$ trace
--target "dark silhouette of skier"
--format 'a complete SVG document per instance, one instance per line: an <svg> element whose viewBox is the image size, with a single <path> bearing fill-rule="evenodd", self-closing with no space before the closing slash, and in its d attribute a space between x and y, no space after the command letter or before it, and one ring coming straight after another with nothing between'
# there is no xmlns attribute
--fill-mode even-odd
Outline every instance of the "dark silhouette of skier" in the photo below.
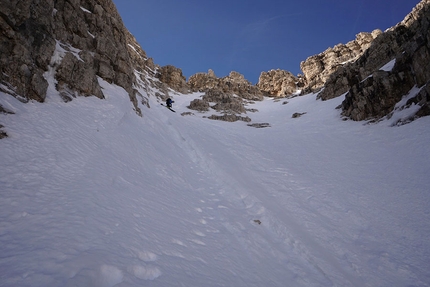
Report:
<svg viewBox="0 0 430 287"><path fill-rule="evenodd" d="M166 101L166 105L168 108L172 108L172 103L174 103L174 101L170 98L169 97Z"/></svg>

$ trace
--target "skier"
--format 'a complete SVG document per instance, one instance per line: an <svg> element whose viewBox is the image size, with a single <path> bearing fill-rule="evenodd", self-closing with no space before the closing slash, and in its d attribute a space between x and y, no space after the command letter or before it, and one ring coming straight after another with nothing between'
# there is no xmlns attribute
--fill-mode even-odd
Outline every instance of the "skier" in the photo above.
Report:
<svg viewBox="0 0 430 287"><path fill-rule="evenodd" d="M172 103L174 103L174 101L169 98L166 100L166 105L168 108L172 108Z"/></svg>

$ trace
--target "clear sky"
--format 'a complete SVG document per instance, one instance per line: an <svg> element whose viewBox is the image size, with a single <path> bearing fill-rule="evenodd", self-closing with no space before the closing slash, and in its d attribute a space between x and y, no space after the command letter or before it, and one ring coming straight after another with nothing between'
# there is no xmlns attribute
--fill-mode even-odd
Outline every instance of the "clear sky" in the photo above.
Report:
<svg viewBox="0 0 430 287"><path fill-rule="evenodd" d="M261 72L279 68L296 74L300 73L300 62L311 56L322 52L328 48L340 43L346 43L355 39L355 35L360 32L370 32L375 29L385 30L401 21L420 1L414 0L241 0L113 0L126 26L135 37L149 57L153 58L155 63L161 66L170 64L182 69L184 76L188 77L198 72L206 72L211 68L218 77L226 76L232 71L236 71L244 75L246 79L253 83L257 82Z"/></svg>

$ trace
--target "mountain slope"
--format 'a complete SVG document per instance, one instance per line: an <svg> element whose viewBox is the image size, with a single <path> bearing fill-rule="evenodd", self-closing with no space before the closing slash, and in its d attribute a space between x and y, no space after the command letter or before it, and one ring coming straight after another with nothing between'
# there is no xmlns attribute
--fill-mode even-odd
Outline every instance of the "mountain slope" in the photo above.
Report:
<svg viewBox="0 0 430 287"><path fill-rule="evenodd" d="M282 101L266 98L258 102L245 85L241 74L233 73L221 81L222 86L235 86L226 95L215 90L206 104L213 106L215 98L223 100L227 110L233 108L239 92L248 91L245 112L253 118L249 126L244 122L226 123L204 119L208 114L186 108L194 100L201 100L204 93L179 94L160 81L167 77L178 80L180 85L184 80L178 68L158 69L125 28L111 1L19 1L18 6L9 0L1 16L7 53L0 57L6 72L0 75L0 136L8 134L0 143L0 286L346 286L429 286L430 229L429 160L429 118L419 118L406 126L395 126L411 120L420 107L417 99L425 96L426 89L412 85L400 94L389 115L376 124L344 121L338 108L344 97L320 101L315 93ZM174 97L176 113L169 112L159 103L167 96ZM384 73L396 72L397 61L382 61ZM208 109L221 117L225 111ZM207 73L210 84L214 75Z"/></svg>
<svg viewBox="0 0 430 287"><path fill-rule="evenodd" d="M25 105L12 97L0 96L1 105L16 114L0 114L9 137L0 141L1 181L0 224L0 286L354 286L428 286L430 281L428 261L430 249L429 179L426 172L430 169L429 153L428 116L408 125L393 128L388 120L372 125L340 120L340 110L333 109L342 102L339 98L323 102L315 100L316 94L290 99L288 104L267 99L247 106L259 110L253 114L254 121L271 123L269 128L258 129L246 126L244 122L228 123L200 119L200 115L180 116L190 101L201 94L179 95L174 96L176 113L169 112L153 97L148 97L151 109L141 106L146 115L140 118L130 107L128 93L123 89L99 79L105 99L79 98L64 104L57 91L50 89L45 103L30 102ZM295 112L305 113L299 118L290 117Z"/></svg>

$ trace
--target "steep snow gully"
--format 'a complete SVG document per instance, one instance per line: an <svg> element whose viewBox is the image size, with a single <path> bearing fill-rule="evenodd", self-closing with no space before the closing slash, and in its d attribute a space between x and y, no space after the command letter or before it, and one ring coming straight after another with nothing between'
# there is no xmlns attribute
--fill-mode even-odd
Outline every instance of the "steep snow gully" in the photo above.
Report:
<svg viewBox="0 0 430 287"><path fill-rule="evenodd" d="M155 97L149 97L150 109L142 106L145 115L141 119L131 109L128 96L123 89L100 80L106 99L78 98L64 104L53 88L43 104L32 102L24 104L5 94L0 94L0 104L16 114L0 116L0 120L9 136L0 142L0 286L430 286L430 199L429 118L421 118L407 125L396 127L387 119L376 124L341 120L337 107L342 98L319 102L313 94L290 99L287 104L269 99L248 105L258 111L250 115L254 122L268 122L270 127L260 129L249 127L243 122L227 123L203 118L204 114L181 116L189 102L201 94L182 95L173 93L175 113L168 112ZM290 117L295 112L306 113L298 119Z"/></svg>

